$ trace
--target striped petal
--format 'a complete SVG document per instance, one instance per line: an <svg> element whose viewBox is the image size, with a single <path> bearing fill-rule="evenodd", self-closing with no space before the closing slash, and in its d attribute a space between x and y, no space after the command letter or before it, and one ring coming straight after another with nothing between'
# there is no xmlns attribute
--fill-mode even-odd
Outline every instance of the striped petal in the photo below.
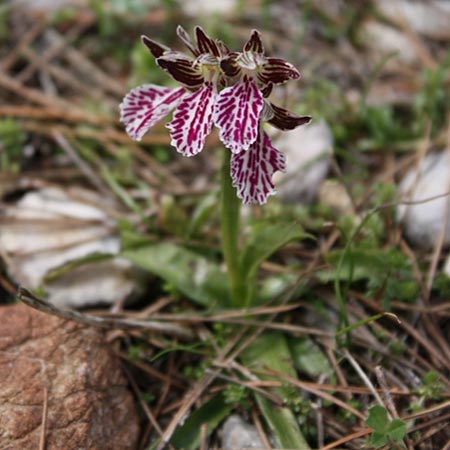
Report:
<svg viewBox="0 0 450 450"><path fill-rule="evenodd" d="M276 58L266 58L265 62L262 66L258 73L258 79L265 85L269 83L277 84L281 84L291 79L299 79L300 75L299 71L290 63L282 59Z"/></svg>
<svg viewBox="0 0 450 450"><path fill-rule="evenodd" d="M245 76L242 80L230 87L223 89L220 93L217 100L214 111L214 123L220 130L220 138L224 145L234 153L238 153L243 150L247 150L251 144L255 142L258 132L258 121L263 105L263 99L262 95L254 81Z"/></svg>
<svg viewBox="0 0 450 450"><path fill-rule="evenodd" d="M216 57L220 57L220 52L218 47L215 41L210 37L206 33L200 26L195 26L195 32L197 43L198 48L201 54L210 54Z"/></svg>
<svg viewBox="0 0 450 450"><path fill-rule="evenodd" d="M216 89L211 82L205 82L202 88L191 94L183 99L174 113L173 120L167 124L172 139L171 144L176 148L178 152L188 157L193 156L200 152L203 148L206 136L210 133L213 122L212 118L214 105L217 95Z"/></svg>
<svg viewBox="0 0 450 450"><path fill-rule="evenodd" d="M261 38L261 35L258 30L254 29L252 32L250 37L244 47L244 52L251 52L259 54L264 54L264 49Z"/></svg>
<svg viewBox="0 0 450 450"><path fill-rule="evenodd" d="M156 59L157 64L171 76L176 81L191 89L197 89L203 84L204 78L200 68L194 66L194 61L189 57L179 52L170 52Z"/></svg>
<svg viewBox="0 0 450 450"><path fill-rule="evenodd" d="M193 43L191 38L184 28L181 26L179 24L176 31L178 36L195 57L199 56L200 52L199 51Z"/></svg>
<svg viewBox="0 0 450 450"><path fill-rule="evenodd" d="M286 171L285 155L273 147L266 133L260 128L257 139L248 150L232 155L231 164L231 176L233 186L237 188L237 194L244 204L257 204L261 205L266 203L268 196L276 193L275 185L272 181L272 176L275 171Z"/></svg>
<svg viewBox="0 0 450 450"><path fill-rule="evenodd" d="M184 88L176 88L176 89L149 84L146 84L134 89L127 94L119 106L120 110L120 121L126 125L126 130L129 136L135 140L140 141L143 135L154 125L168 114L180 103L186 92Z"/></svg>

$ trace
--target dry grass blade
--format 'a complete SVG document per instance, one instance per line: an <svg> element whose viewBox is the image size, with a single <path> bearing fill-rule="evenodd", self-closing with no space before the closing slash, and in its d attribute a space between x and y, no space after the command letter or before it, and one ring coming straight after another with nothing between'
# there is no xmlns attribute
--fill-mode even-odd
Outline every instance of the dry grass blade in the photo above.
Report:
<svg viewBox="0 0 450 450"><path fill-rule="evenodd" d="M171 335L183 339L189 340L193 339L195 335L191 329L179 325L153 321L136 320L122 319L106 318L85 314L72 310L58 308L42 299L39 298L24 288L20 287L17 294L18 299L29 306L40 311L63 318L67 320L72 320L90 326L108 329L118 328L123 329L139 329Z"/></svg>
<svg viewBox="0 0 450 450"><path fill-rule="evenodd" d="M275 371L266 369L267 370L260 370L261 374L276 376L282 380L291 384L301 389L314 394L337 405L342 408L346 410L363 421L365 418L364 414L354 408L338 398L332 395L327 393L320 390L320 384L318 388L315 388L308 384L294 378L288 376L280 372ZM259 370L254 372L259 373Z"/></svg>

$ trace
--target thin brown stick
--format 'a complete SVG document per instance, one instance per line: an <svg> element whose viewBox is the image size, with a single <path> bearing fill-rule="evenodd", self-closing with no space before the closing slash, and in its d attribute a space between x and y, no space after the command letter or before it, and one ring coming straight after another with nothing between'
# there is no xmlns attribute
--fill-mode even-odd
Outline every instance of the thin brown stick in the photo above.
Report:
<svg viewBox="0 0 450 450"><path fill-rule="evenodd" d="M203 423L200 428L200 443L199 450L207 450L207 428L208 424L207 423Z"/></svg>
<svg viewBox="0 0 450 450"><path fill-rule="evenodd" d="M214 380L215 376L211 374L205 374L200 381L197 382L185 395L182 402L181 406L172 418L169 424L164 431L162 435L161 441L156 450L162 450L167 445L175 430L178 425L191 407L204 391Z"/></svg>
<svg viewBox="0 0 450 450"><path fill-rule="evenodd" d="M58 316L67 320L71 320L76 322L95 327L110 329L116 328L125 329L139 329L153 331L176 336L179 338L188 340L193 339L194 335L190 329L179 325L153 321L130 320L122 319L104 318L81 313L73 310L65 309L60 309L46 301L37 297L25 288L20 287L17 296L19 300L33 308L49 314Z"/></svg>
<svg viewBox="0 0 450 450"><path fill-rule="evenodd" d="M39 450L45 450L46 444L46 430L47 426L48 408L48 391L47 387L44 387L44 399L42 416L41 427L40 439L39 446Z"/></svg>
<svg viewBox="0 0 450 450"><path fill-rule="evenodd" d="M29 119L37 119L46 122L50 121L75 122L80 122L87 123L98 126L104 126L110 124L115 123L115 119L105 116L93 115L89 115L84 112L78 111L71 111L53 106L43 106L43 107L28 105L0 105L0 117L11 117Z"/></svg>
<svg viewBox="0 0 450 450"><path fill-rule="evenodd" d="M43 64L49 64L53 58L54 58L64 51L68 44L78 37L90 26L95 22L96 18L94 15L85 15L79 17L77 21L72 28L65 33L66 42L54 43L50 43L50 45L41 52L39 61ZM38 68L33 60L27 67L17 73L16 78L22 83L27 82L34 74ZM43 35L48 41L47 31L44 29Z"/></svg>
<svg viewBox="0 0 450 450"><path fill-rule="evenodd" d="M142 397L138 386L134 378L126 367L122 366L124 372L127 377L132 389L139 400L139 402L148 419L150 423L160 436L162 436L162 431L158 423L154 417L150 409L147 404ZM168 446L174 450L172 446Z"/></svg>
<svg viewBox="0 0 450 450"><path fill-rule="evenodd" d="M205 371L205 373L212 374L217 378L222 379L230 383L250 389L254 391L263 396L273 403L278 406L282 406L283 402L277 395L260 388L260 387L256 386L254 380L250 383L241 381L238 378L226 375L208 368Z"/></svg>
<svg viewBox="0 0 450 450"><path fill-rule="evenodd" d="M179 423L185 416L195 402L209 385L214 381L215 377L213 374L205 373L203 377L186 393L180 406L165 430L161 441L156 450L162 450L170 439ZM228 354L241 339L243 335L247 332L247 328L242 328L235 336L222 350L220 354L216 358L216 362L222 361L223 362Z"/></svg>
<svg viewBox="0 0 450 450"><path fill-rule="evenodd" d="M90 139L94 139L100 142L109 141L113 141L122 144L130 144L130 138L125 132L121 132L110 128L100 129L71 127L59 124L51 123L46 124L32 121L23 121L21 124L22 128L28 131L41 135L51 136L55 131L70 137L76 137ZM143 137L141 141L142 144L154 144L169 145L169 136L165 134L157 134L153 133ZM0 86L1 84L1 73L0 75ZM74 110L69 112L73 114Z"/></svg>
<svg viewBox="0 0 450 450"><path fill-rule="evenodd" d="M76 151L64 136L57 132L53 132L53 138L64 151L71 160L79 169L82 174L87 178L89 182L107 197L111 196L110 195L110 191L102 181L94 170L80 157Z"/></svg>
<svg viewBox="0 0 450 450"><path fill-rule="evenodd" d="M365 418L364 414L354 408L338 398L325 392L323 392L319 389L314 388L307 384L295 378L289 376L281 372L266 368L267 369L261 370L254 370L254 372L261 373L268 375L276 376L283 380L292 384L292 385L304 390L312 393L341 407L360 419L360 420L364 420Z"/></svg>
<svg viewBox="0 0 450 450"><path fill-rule="evenodd" d="M0 72L8 72L17 61L23 49L29 46L33 41L41 32L47 24L43 20L39 20L25 33L20 41L13 50L9 52L7 56L0 62Z"/></svg>
<svg viewBox="0 0 450 450"><path fill-rule="evenodd" d="M365 429L357 432L351 433L351 434L339 439L338 440L323 447L319 450L331 450L341 445L358 438L363 437L373 432L373 429L369 428L370 429Z"/></svg>
<svg viewBox="0 0 450 450"><path fill-rule="evenodd" d="M259 436L261 440L264 445L265 449L272 449L272 447L260 421L256 411L255 408L252 408L252 419L258 432Z"/></svg>
<svg viewBox="0 0 450 450"><path fill-rule="evenodd" d="M171 388L185 389L185 385L176 379L165 374L160 372L150 365L138 360L131 358L125 353L117 351L114 353L129 364L136 367L147 374L151 378L156 380L160 380Z"/></svg>
<svg viewBox="0 0 450 450"><path fill-rule="evenodd" d="M119 98L123 96L124 92L124 86L108 75L95 64L87 58L83 53L71 46L67 46L66 50L63 55L72 65L74 69L81 72L89 77L98 87L117 95ZM46 34L49 38L56 43L65 44L65 37L53 29L49 29Z"/></svg>
<svg viewBox="0 0 450 450"><path fill-rule="evenodd" d="M9 91L10 91L31 102L50 107L56 107L70 111L76 111L82 115L82 111L75 107L75 105L65 100L63 100L58 97L47 95L36 89L23 86L20 82L4 73L0 72L0 86Z"/></svg>

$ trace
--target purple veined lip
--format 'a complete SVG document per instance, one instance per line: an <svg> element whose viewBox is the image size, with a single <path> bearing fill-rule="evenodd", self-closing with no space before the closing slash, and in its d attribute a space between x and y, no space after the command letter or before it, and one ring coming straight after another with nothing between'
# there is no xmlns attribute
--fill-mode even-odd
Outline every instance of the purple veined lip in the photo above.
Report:
<svg viewBox="0 0 450 450"><path fill-rule="evenodd" d="M247 150L252 143L256 140L258 132L259 118L261 112L264 104L262 95L256 85L251 79L246 77L234 85L223 89L219 94L214 112L214 123L220 130L220 138L224 145L234 153L238 153L243 150Z"/></svg>
<svg viewBox="0 0 450 450"><path fill-rule="evenodd" d="M212 83L206 82L202 88L189 95L184 97L179 104L174 114L172 121L166 125L170 131L171 143L177 150L181 154L188 157L193 156L200 152L203 148L206 137L210 134L213 123L213 111L217 93L215 88Z"/></svg>
<svg viewBox="0 0 450 450"><path fill-rule="evenodd" d="M231 164L231 174L233 186L237 188L237 194L244 204L256 203L261 205L266 203L268 196L276 194L276 190L272 178L273 173L277 171L286 171L286 166L285 155L275 148L271 143L267 134L260 127L256 141L250 146L248 150L232 155Z"/></svg>
<svg viewBox="0 0 450 450"><path fill-rule="evenodd" d="M174 109L181 101L186 92L184 88L171 88L148 84L134 89L127 94L119 107L121 115L120 118L121 122L125 124L128 135L133 139L139 141L146 132Z"/></svg>

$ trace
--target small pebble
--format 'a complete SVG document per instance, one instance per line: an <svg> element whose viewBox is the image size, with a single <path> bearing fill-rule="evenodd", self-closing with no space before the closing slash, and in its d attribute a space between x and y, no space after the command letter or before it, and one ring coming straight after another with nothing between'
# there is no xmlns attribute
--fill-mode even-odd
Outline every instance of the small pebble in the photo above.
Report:
<svg viewBox="0 0 450 450"><path fill-rule="evenodd" d="M226 450L248 448L265 448L265 447L260 438L256 427L247 423L238 415L231 415L224 423L222 431L222 448Z"/></svg>
<svg viewBox="0 0 450 450"><path fill-rule="evenodd" d="M397 209L397 218L403 225L406 236L416 247L433 248L444 226L445 227L444 246L450 245L450 218L449 197L444 194L450 191L450 159L448 150L427 155L420 164L418 168L414 167L408 172L399 185L399 198L406 201L421 202L413 205L400 205ZM444 196L431 200L426 200L440 195Z"/></svg>

